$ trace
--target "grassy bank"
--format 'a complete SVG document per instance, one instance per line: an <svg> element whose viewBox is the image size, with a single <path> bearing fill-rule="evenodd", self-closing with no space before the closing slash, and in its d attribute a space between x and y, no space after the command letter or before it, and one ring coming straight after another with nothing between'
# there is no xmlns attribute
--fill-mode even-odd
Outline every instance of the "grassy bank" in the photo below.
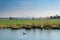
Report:
<svg viewBox="0 0 60 40"><path fill-rule="evenodd" d="M0 28L60 28L60 19L39 19L31 20L33 19L27 20L29 19L26 19L22 20L0 20Z"/></svg>

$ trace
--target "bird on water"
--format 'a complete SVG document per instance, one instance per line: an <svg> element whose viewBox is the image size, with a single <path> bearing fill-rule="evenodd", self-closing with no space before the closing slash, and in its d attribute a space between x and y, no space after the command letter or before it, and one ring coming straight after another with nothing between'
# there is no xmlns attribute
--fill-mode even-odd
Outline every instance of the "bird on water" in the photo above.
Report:
<svg viewBox="0 0 60 40"><path fill-rule="evenodd" d="M23 32L23 35L27 34Z"/></svg>

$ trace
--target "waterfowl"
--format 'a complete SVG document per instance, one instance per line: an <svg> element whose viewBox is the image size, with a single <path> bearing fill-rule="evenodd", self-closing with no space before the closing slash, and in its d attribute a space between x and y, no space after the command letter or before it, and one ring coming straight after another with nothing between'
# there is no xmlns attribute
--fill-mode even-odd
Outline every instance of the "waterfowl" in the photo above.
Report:
<svg viewBox="0 0 60 40"><path fill-rule="evenodd" d="M23 35L27 34L23 32Z"/></svg>

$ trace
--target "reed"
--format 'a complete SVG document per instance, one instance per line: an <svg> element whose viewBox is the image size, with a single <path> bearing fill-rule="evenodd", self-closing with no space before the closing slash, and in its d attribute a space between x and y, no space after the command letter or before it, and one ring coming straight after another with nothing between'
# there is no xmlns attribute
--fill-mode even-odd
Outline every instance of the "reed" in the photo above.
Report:
<svg viewBox="0 0 60 40"><path fill-rule="evenodd" d="M0 28L60 28L60 19L47 19L49 18L45 19L36 19L32 18L31 20L0 20Z"/></svg>

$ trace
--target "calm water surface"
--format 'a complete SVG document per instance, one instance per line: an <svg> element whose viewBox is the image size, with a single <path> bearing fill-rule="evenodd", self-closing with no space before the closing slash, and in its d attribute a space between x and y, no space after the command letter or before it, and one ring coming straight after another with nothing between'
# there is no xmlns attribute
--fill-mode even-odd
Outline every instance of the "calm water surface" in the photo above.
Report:
<svg viewBox="0 0 60 40"><path fill-rule="evenodd" d="M60 40L60 30L54 29L55 30L51 29L42 29L44 30L38 29L33 29L29 30L23 29L16 30L6 29L0 29L0 40Z"/></svg>

